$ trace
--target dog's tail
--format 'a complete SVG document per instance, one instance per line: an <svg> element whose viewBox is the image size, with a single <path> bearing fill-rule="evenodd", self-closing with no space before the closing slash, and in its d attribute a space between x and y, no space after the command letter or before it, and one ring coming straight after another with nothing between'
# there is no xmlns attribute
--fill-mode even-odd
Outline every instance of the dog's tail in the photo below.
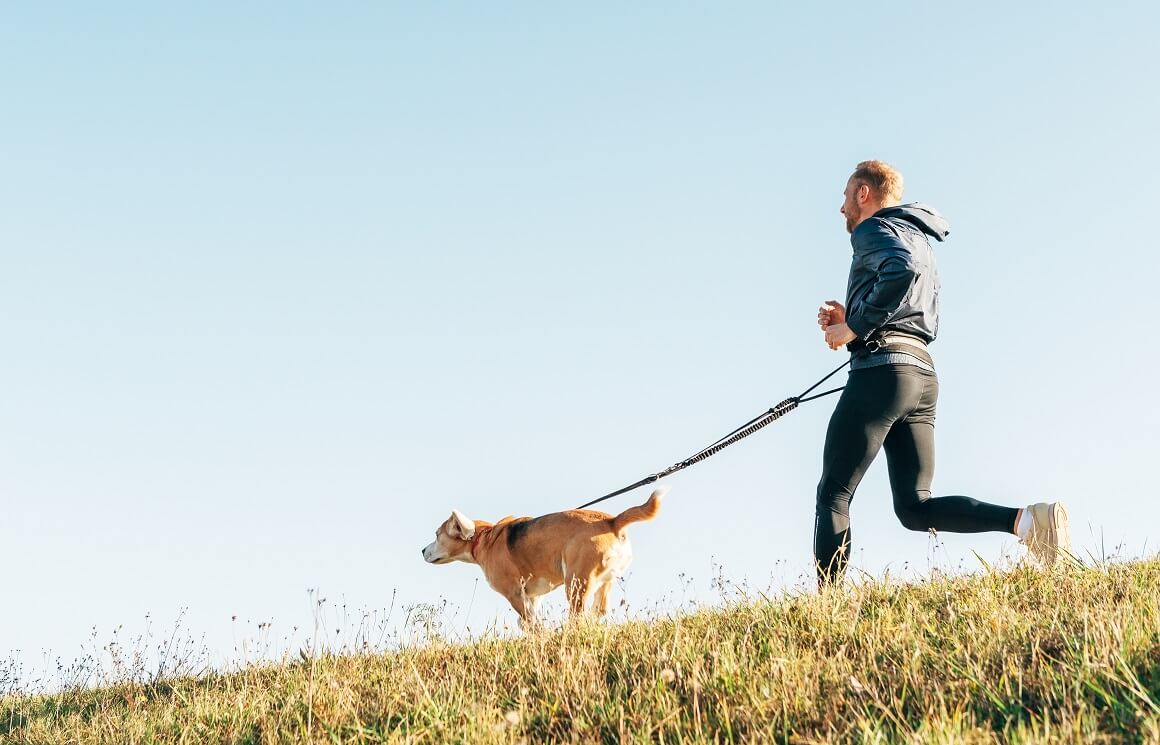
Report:
<svg viewBox="0 0 1160 745"><path fill-rule="evenodd" d="M659 512L661 501L670 489L667 485L656 488L644 504L629 508L611 520L611 528L613 532L619 534L627 525L637 522L653 520Z"/></svg>

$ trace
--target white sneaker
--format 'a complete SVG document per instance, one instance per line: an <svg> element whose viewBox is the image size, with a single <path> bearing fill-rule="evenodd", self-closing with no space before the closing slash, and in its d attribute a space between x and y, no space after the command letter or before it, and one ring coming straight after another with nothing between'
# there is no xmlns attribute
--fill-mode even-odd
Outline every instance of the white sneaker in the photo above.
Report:
<svg viewBox="0 0 1160 745"><path fill-rule="evenodd" d="M1031 518L1031 525L1025 536L1021 537L1020 542L1027 546L1029 551L1046 567L1050 567L1063 555L1069 554L1071 549L1069 519L1066 507L1060 502L1052 503L1035 503L1024 509Z"/></svg>

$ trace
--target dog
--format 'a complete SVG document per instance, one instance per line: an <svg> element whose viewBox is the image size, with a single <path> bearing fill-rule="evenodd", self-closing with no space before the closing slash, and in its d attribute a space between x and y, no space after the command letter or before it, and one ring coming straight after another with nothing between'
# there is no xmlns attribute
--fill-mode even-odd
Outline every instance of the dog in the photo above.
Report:
<svg viewBox="0 0 1160 745"><path fill-rule="evenodd" d="M628 508L616 516L594 510L570 510L537 517L506 517L496 523L471 520L457 510L437 529L434 541L421 550L427 563L442 564L458 561L479 564L490 586L506 598L520 617L522 628L529 629L537 625L536 611L540 597L562 585L566 588L571 617L583 615L590 598L592 602L590 610L603 617L607 612L609 591L613 582L624 574L632 560L632 550L624 529L632 523L652 520L658 514L661 502L670 487L656 488L644 504Z"/></svg>

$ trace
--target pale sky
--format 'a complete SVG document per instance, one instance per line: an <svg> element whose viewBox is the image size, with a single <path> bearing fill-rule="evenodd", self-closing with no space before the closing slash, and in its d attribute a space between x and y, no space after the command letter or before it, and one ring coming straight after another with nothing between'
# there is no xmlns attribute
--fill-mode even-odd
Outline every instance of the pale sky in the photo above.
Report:
<svg viewBox="0 0 1160 745"><path fill-rule="evenodd" d="M1050 3L915 7L748 3L539 4L207 3L186 7L115 3L7 5L0 13L0 339L0 492L7 524L0 554L7 569L0 656L74 658L92 635L182 622L221 658L260 621L279 639L311 623L310 587L355 609L446 602L472 630L515 619L474 566L426 566L418 553L453 507L482 519L564 510L670 465L811 383L841 362L814 325L818 302L844 295L850 248L839 209L845 180L858 160L881 157L904 172L907 200L930 203L950 220L951 238L940 246L942 334L932 349L941 378L935 491L1012 505L1064 499L1079 551L1154 554L1160 505L1152 470L1157 444L1155 297L1160 111L1156 3L1103 3L1096 9ZM677 476L659 519L630 529L637 560L624 585L630 614L713 597L715 565L731 580L781 588L811 577L814 493L832 398L809 403L755 436ZM1012 536L943 534L940 550L894 517L881 457L853 499L855 567L917 576L936 563L966 569L1021 551ZM645 499L644 489L605 504L614 513Z"/></svg>

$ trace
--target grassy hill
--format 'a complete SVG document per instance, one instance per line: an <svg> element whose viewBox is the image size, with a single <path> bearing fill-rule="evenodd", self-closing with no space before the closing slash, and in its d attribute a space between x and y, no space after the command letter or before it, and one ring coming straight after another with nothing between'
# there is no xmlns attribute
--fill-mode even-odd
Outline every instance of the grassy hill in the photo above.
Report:
<svg viewBox="0 0 1160 745"><path fill-rule="evenodd" d="M488 640L470 646L442 644L384 655L304 659L236 673L0 700L0 741L19 743L268 743L281 742L354 743L683 742L1160 742L1160 559L1047 574L1024 568L966 578L936 578L916 584L873 583L821 594L739 604L656 622L606 626L582 623L514 640Z"/></svg>

